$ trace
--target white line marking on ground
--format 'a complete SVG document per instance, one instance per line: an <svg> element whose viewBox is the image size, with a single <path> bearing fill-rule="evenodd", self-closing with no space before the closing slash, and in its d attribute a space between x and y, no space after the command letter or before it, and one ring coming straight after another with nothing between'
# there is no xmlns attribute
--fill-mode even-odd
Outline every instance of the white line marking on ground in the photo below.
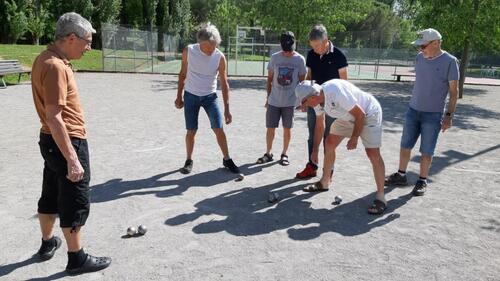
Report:
<svg viewBox="0 0 500 281"><path fill-rule="evenodd" d="M133 151L135 152L143 152L156 151L165 149L169 147L170 146L164 146L160 147L147 149L135 150Z"/></svg>
<svg viewBox="0 0 500 281"><path fill-rule="evenodd" d="M449 167L451 168L445 168L447 169L456 171L465 172L481 173L485 174L489 174L500 175L500 172L498 171L493 171L481 170L469 169L455 168Z"/></svg>

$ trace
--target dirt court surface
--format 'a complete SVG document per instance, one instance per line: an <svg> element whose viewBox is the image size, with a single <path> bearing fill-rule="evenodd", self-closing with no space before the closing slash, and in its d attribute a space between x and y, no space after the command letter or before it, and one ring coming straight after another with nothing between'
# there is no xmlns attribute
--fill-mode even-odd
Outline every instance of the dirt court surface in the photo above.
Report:
<svg viewBox="0 0 500 281"><path fill-rule="evenodd" d="M38 147L39 121L34 109L29 83L0 89L0 193L0 220L3 227L0 242L0 280L335 280L500 280L500 87L466 85L465 97L460 100L452 129L440 136L426 196L415 198L410 195L412 187L387 188L388 210L383 216L370 216L365 211L373 199L375 187L371 167L360 144L357 150L347 152L344 142L338 150L335 176L330 191L318 194L306 194L300 189L315 180L297 181L293 176L306 164L306 118L304 112L296 115L289 152L291 166L283 167L275 162L259 165L253 164L265 151L265 79L230 79L233 123L225 127L231 154L246 176L242 182L234 181L235 177L221 168L222 158L205 114L201 110L192 175L182 175L178 171L185 161L183 112L174 108L177 84L175 76L120 74L76 73L86 117L92 168L91 214L83 231L85 251L97 255L111 255L113 264L105 271L72 277L64 273L67 258L65 243L51 261L39 262L33 255L39 247L40 235L36 213L41 187L43 162ZM378 98L384 109L384 131L382 153L388 175L397 169L402 125L413 82L353 81L360 87ZM122 239L128 226L146 225L149 230L144 237ZM414 183L418 176L418 154L414 154L409 169L410 182ZM278 128L273 151L276 157L281 153L282 131ZM276 191L282 199L274 205L267 202L269 191ZM337 194L344 198L340 205L332 205ZM63 236L58 227L55 234Z"/></svg>

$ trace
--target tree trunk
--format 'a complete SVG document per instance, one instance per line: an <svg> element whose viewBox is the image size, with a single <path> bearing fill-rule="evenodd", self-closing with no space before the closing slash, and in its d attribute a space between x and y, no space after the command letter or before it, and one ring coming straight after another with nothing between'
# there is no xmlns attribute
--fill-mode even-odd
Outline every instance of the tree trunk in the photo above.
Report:
<svg viewBox="0 0 500 281"><path fill-rule="evenodd" d="M468 34L465 39L463 52L462 57L460 64L460 68L459 93L459 98L463 98L463 91L465 79L465 74L467 66L469 62L470 43L472 39L471 37L475 32L476 21L478 16L480 0L473 0L473 16L471 20L470 30L469 30Z"/></svg>

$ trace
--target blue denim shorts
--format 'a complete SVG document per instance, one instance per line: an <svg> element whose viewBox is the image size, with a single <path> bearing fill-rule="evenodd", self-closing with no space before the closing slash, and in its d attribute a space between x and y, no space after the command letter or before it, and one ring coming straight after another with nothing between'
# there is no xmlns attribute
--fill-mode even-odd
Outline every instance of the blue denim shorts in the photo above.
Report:
<svg viewBox="0 0 500 281"><path fill-rule="evenodd" d="M188 130L198 130L198 119L200 108L202 106L209 118L212 129L221 128L223 127L223 119L221 110L218 102L218 98L216 93L212 93L208 95L204 96L197 96L185 91L184 94L184 112L186 128Z"/></svg>
<svg viewBox="0 0 500 281"><path fill-rule="evenodd" d="M412 149L415 145L420 135L421 138L419 152L425 155L432 156L436 146L439 133L441 129L442 119L442 112L424 112L415 110L409 107L407 112L401 140L401 148L408 149Z"/></svg>

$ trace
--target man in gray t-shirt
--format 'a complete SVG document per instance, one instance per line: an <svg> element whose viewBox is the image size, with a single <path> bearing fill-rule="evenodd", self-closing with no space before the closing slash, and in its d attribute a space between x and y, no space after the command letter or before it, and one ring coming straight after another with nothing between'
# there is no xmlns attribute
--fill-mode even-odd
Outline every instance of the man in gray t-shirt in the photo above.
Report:
<svg viewBox="0 0 500 281"><path fill-rule="evenodd" d="M419 39L412 43L422 51L417 55L415 66L416 78L408 110L406 116L401 142L399 170L386 179L386 185L407 185L406 171L411 155L411 151L419 137L421 138L420 151L421 155L420 166L420 178L416 183L412 193L417 197L425 194L428 174L440 130L444 131L451 127L453 115L455 111L458 95L458 83L459 75L457 59L452 55L441 49L441 34L435 30L430 28L419 32ZM447 94L450 93L448 105L446 112L443 117Z"/></svg>
<svg viewBox="0 0 500 281"><path fill-rule="evenodd" d="M267 109L266 112L266 143L267 149L265 154L256 161L259 165L273 160L273 155L271 152L276 128L278 127L280 119L282 120L283 132L283 147L279 162L283 166L289 165L287 151L291 137L291 129L293 125L294 107L296 103L295 88L297 84L305 78L307 71L304 57L295 51L295 40L293 32L287 31L281 35L280 42L283 50L272 55L268 65L267 96L265 105Z"/></svg>

